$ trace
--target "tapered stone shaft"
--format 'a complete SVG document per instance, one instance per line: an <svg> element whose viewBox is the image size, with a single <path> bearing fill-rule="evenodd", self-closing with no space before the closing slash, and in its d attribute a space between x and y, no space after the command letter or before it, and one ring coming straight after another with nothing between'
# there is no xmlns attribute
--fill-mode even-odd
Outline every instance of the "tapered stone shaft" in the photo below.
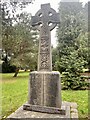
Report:
<svg viewBox="0 0 90 120"><path fill-rule="evenodd" d="M38 61L38 71L52 71L52 62L51 47L51 40L50 31L46 23L46 26L45 24L41 27L40 34L39 48Z"/></svg>

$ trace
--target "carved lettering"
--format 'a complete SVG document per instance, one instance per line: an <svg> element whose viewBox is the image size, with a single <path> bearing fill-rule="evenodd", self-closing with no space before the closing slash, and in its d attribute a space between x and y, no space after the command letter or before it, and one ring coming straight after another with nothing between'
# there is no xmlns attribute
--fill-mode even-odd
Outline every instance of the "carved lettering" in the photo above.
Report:
<svg viewBox="0 0 90 120"><path fill-rule="evenodd" d="M49 52L49 38L47 37L43 38L45 37L42 37L41 40L40 53L44 53L42 52L47 53Z"/></svg>
<svg viewBox="0 0 90 120"><path fill-rule="evenodd" d="M49 60L49 56L51 55L47 54L41 54L40 58L41 56L40 63L40 69L49 69L50 65Z"/></svg>

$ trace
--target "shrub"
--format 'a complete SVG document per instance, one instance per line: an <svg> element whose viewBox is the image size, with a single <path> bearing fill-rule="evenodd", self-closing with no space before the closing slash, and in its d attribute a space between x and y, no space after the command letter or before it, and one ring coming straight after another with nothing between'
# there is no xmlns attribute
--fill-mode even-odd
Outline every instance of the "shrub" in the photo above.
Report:
<svg viewBox="0 0 90 120"><path fill-rule="evenodd" d="M12 66L8 63L3 62L2 65L2 71L0 72L5 73L11 73L15 72L16 68L16 66L12 65Z"/></svg>
<svg viewBox="0 0 90 120"><path fill-rule="evenodd" d="M62 79L62 89L66 90L65 89L79 90L81 89L82 90L87 89L88 85L88 84L83 77L82 79L81 76L73 73L65 72L61 74L63 75Z"/></svg>

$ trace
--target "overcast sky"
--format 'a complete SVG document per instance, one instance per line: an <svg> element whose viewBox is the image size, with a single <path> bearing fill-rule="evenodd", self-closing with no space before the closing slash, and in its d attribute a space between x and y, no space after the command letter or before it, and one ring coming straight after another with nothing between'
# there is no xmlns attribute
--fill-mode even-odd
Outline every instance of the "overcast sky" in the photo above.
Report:
<svg viewBox="0 0 90 120"><path fill-rule="evenodd" d="M40 6L41 4L50 3L51 7L57 11L58 13L58 5L61 0L35 0L35 3L34 1L32 5L31 3L29 7L27 7L26 11L30 13L34 16L36 12L40 9ZM56 46L56 36L55 38L56 35L56 31L55 33L56 29L54 29L51 33L51 42L54 47ZM89 1L90 0L78 0L81 2L85 3ZM67 0L65 1L69 1L71 0ZM75 1L77 0L73 0L71 1ZM66 0L62 0L64 1Z"/></svg>

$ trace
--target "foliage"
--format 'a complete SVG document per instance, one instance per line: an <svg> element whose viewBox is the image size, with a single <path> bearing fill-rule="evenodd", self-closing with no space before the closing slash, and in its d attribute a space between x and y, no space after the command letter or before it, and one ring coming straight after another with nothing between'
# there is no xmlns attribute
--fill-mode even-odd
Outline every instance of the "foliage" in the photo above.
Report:
<svg viewBox="0 0 90 120"><path fill-rule="evenodd" d="M37 44L38 46L37 41L38 43L37 33L33 31L32 30L30 24L30 15L25 13L21 14L21 17L22 15L20 22L13 27L14 29L14 36L13 34L14 38L13 40L14 42L12 44L14 48L14 49L10 51L14 54L13 55L11 60L12 64L14 64L19 67L23 67L26 68L26 67L30 69L35 69L37 62Z"/></svg>
<svg viewBox="0 0 90 120"><path fill-rule="evenodd" d="M61 21L60 25L57 30L57 33L58 45L56 49L56 55L57 53L56 60L54 63L56 68L57 69L62 73L64 77L62 78L63 88L64 89L85 89L87 85L87 83L80 77L80 73L83 72L83 68L86 67L87 67L88 61L87 63L88 57L88 38L86 26L87 26L87 18L85 17L87 10L86 12L86 8L83 8L81 3L77 2L75 3L71 2L65 3L61 2L60 5L59 10L61 17ZM85 16L84 14L85 12Z"/></svg>
<svg viewBox="0 0 90 120"><path fill-rule="evenodd" d="M59 70L58 67L59 69L58 65L55 64L58 63L58 59L59 57L57 53L57 48L53 48L52 46L52 69L55 70Z"/></svg>
<svg viewBox="0 0 90 120"><path fill-rule="evenodd" d="M28 87L27 89L28 84L28 80L29 72L21 72L17 78L14 78L12 77L13 73L9 74L2 74L2 79L3 77L2 82L2 117L6 117L16 110L17 109L23 104L27 101L28 91ZM78 106L79 117L82 118L86 118L88 115L88 91L86 90L79 90L77 91L73 90L75 91L70 90L66 91L68 90L62 90L62 100L65 101L72 102L76 102ZM1 86L1 82L0 84Z"/></svg>
<svg viewBox="0 0 90 120"><path fill-rule="evenodd" d="M12 65L12 66L8 63L3 62L2 65L2 73L11 73L15 72L16 68L16 66Z"/></svg>
<svg viewBox="0 0 90 120"><path fill-rule="evenodd" d="M4 51L0 52L4 54L1 54L1 57L0 57L2 61L0 65L0 69L1 67L0 72L1 73L10 73L15 72L16 68L16 66L10 64L10 59L8 55L4 53L6 52Z"/></svg>
<svg viewBox="0 0 90 120"><path fill-rule="evenodd" d="M81 58L83 57L78 58L78 56L77 51L72 52L70 55L67 56L65 55L62 57L61 57L60 61L56 61L55 63L56 69L57 69L62 72L62 77L63 75L62 80L63 89L75 89L73 90L78 89L86 89L88 84L86 83L85 79L81 78L81 77L80 73L83 72L83 67L84 69L85 61Z"/></svg>
<svg viewBox="0 0 90 120"><path fill-rule="evenodd" d="M21 11L21 13L19 14L16 12L19 10L21 10L26 7L26 5L29 3L11 3L13 2L7 3L7 2L2 4L2 10L1 8L2 16L2 48L4 52L5 50L5 53L10 59L9 63L16 66L16 67L20 68L22 67L26 69L34 69L36 68L37 60L37 40L37 32L32 30L31 25L30 27L31 14L24 13Z"/></svg>

